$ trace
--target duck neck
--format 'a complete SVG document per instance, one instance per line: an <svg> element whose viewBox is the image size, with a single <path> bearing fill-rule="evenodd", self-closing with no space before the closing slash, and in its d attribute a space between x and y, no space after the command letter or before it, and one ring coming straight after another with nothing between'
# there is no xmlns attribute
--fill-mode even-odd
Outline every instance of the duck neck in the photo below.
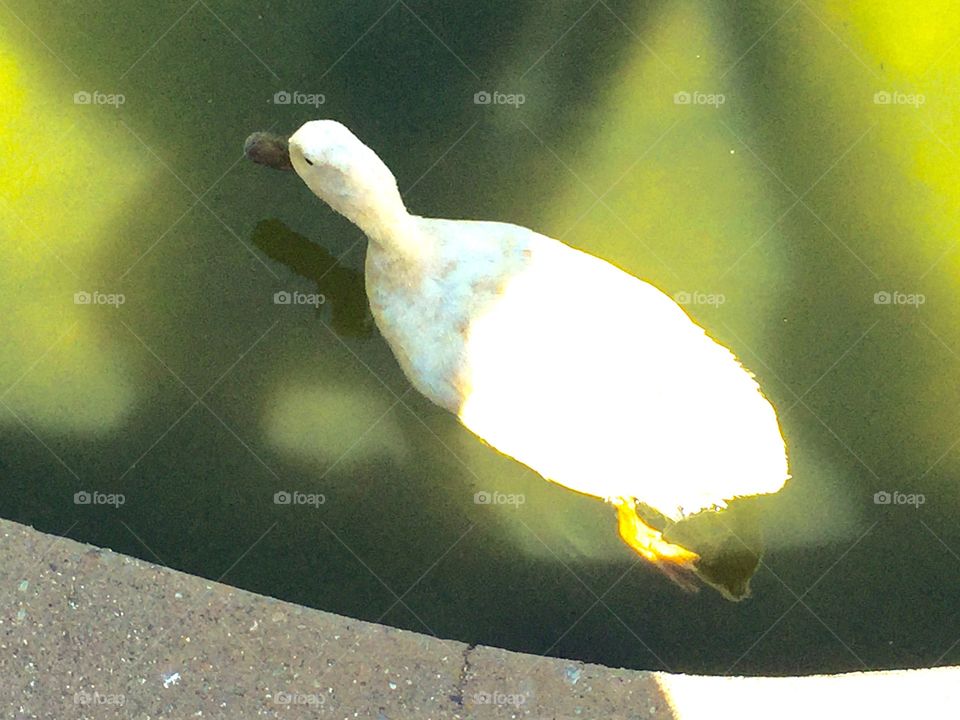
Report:
<svg viewBox="0 0 960 720"><path fill-rule="evenodd" d="M363 231L369 240L385 253L409 261L420 259L426 250L416 219L406 210L398 193L387 202L381 201L374 204L359 204L353 212L345 215L359 228Z"/></svg>

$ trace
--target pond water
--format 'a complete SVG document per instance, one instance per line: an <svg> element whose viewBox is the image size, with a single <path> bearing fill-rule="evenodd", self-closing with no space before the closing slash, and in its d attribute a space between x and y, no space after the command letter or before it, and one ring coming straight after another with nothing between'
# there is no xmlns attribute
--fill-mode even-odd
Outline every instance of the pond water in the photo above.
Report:
<svg viewBox="0 0 960 720"><path fill-rule="evenodd" d="M960 341L957 156L960 152L958 19L947 5L891 10L842 9L832 3L745 3L723 10L692 2L490 2L465 6L417 1L294 3L172 0L158 5L92 0L80 6L27 0L0 8L0 236L3 244L0 373L0 516L288 601L444 637L618 666L693 672L786 674L960 663L960 489ZM242 140L255 129L286 133L315 117L337 118L375 149L395 173L411 211L428 216L503 220L525 225L607 259L686 301L686 310L751 369L780 413L794 478L764 515L767 551L750 600L734 605L710 591L688 596L642 563L617 539L613 509L544 481L488 447L411 390L369 317L363 287L364 238L288 173L274 172L242 160ZM476 493L498 493L514 502L477 504Z"/></svg>

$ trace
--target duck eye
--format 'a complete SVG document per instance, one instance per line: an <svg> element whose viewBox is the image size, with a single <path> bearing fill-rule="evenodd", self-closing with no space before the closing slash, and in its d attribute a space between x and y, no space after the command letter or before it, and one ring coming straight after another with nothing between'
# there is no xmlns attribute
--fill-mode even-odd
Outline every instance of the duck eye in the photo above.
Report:
<svg viewBox="0 0 960 720"><path fill-rule="evenodd" d="M307 156L304 156L304 159L307 164L311 166L315 165L314 164Z"/></svg>

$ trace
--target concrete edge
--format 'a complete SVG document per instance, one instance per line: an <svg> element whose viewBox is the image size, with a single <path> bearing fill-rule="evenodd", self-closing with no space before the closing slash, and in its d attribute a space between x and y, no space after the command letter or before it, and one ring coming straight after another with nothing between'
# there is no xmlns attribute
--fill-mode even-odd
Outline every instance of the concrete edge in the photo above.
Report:
<svg viewBox="0 0 960 720"><path fill-rule="evenodd" d="M380 720L460 718L623 718L627 720L732 716L747 718L836 716L837 707L851 705L859 716L902 717L908 712L938 718L940 709L954 717L960 705L960 667L791 678L700 677L624 670L444 640L287 603L35 530L20 524L0 519L0 594L4 600L0 621L0 698L12 698L12 718L228 718L265 717L374 718Z"/></svg>

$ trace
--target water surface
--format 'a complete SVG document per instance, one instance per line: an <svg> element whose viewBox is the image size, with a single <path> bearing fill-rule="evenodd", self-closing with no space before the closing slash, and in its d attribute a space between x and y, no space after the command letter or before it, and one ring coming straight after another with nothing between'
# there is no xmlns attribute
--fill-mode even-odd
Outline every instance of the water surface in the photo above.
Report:
<svg viewBox="0 0 960 720"><path fill-rule="evenodd" d="M173 1L156 7L101 0L78 6L27 0L0 10L2 308L5 343L0 349L0 514L13 520L285 600L445 637L626 667L722 673L802 673L959 662L958 377L960 342L957 270L958 18L945 8L852 11L827 3L748 3L724 11L697 3L492 2L479 7L415 2L250 3ZM769 549L749 602L730 604L709 591L686 596L620 544L611 508L556 487L491 450L411 390L370 320L362 288L363 238L315 199L296 178L242 161L242 141L254 129L288 132L317 116L340 119L375 149L394 171L412 211L432 216L505 220L529 226L616 263L688 302L686 310L753 370L780 414L795 477L765 517ZM923 506L875 503L877 492L923 494ZM123 495L123 506L76 504L77 492ZM323 305L274 303L277 292L324 295ZM476 504L477 492L523 495L524 504ZM317 502L277 505L274 494L297 491Z"/></svg>

